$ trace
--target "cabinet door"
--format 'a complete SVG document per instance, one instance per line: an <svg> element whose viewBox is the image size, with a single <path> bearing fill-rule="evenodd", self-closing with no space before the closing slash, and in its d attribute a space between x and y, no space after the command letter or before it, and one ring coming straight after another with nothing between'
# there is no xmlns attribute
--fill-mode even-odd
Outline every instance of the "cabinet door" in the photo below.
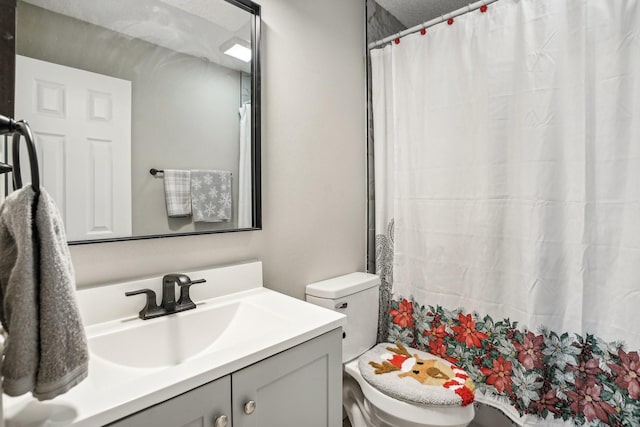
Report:
<svg viewBox="0 0 640 427"><path fill-rule="evenodd" d="M233 427L333 427L341 425L342 376L341 353L341 328L328 333L234 373L232 377L232 385ZM255 402L255 409L251 413L250 402Z"/></svg>
<svg viewBox="0 0 640 427"><path fill-rule="evenodd" d="M150 426L157 427L208 427L215 426L215 420L224 415L229 419L228 426L231 426L231 401L230 396L231 384L230 377L226 376L217 380L144 410L124 419L109 425L111 427L146 427Z"/></svg>

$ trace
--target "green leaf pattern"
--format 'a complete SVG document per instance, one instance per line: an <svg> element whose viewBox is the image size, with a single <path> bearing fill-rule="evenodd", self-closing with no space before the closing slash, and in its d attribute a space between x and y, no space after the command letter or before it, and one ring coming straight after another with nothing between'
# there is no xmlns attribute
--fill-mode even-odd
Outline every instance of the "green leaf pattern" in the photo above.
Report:
<svg viewBox="0 0 640 427"><path fill-rule="evenodd" d="M430 352L459 365L471 375L479 391L499 401L507 402L515 408L521 416L531 415L548 420L554 419L569 421L578 426L640 426L640 359L637 351L626 351L622 342L607 342L590 334L580 335L573 333L552 331L542 327L535 333L508 319L496 320L488 314L468 313L462 309L448 310L440 306L422 305L417 301L393 295L389 302L387 316L389 342L399 341L406 345Z"/></svg>

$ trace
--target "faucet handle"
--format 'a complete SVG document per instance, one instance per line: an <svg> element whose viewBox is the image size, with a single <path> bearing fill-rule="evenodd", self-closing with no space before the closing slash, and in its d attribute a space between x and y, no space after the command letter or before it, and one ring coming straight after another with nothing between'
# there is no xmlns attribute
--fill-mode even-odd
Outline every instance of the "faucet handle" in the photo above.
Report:
<svg viewBox="0 0 640 427"><path fill-rule="evenodd" d="M146 294L146 301L145 305L139 313L139 317L144 320L149 318L156 317L160 311L157 305L156 293L150 289L141 289L137 290L125 292L125 296L131 296L141 294Z"/></svg>
<svg viewBox="0 0 640 427"><path fill-rule="evenodd" d="M177 306L181 311L191 309L196 307L195 303L191 299L189 293L190 286L194 284L203 283L207 281L204 279L198 279L196 280L190 280L189 283L183 283L179 282L178 284L180 287L180 296L178 301Z"/></svg>
<svg viewBox="0 0 640 427"><path fill-rule="evenodd" d="M164 275L163 279L163 283L171 283L175 284L179 286L186 285L191 283L191 280L188 275L180 273L172 273Z"/></svg>

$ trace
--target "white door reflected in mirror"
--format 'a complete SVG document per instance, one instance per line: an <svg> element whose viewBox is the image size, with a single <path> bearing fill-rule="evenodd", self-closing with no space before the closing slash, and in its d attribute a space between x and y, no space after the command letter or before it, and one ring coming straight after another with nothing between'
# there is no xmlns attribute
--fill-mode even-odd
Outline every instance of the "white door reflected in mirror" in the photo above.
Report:
<svg viewBox="0 0 640 427"><path fill-rule="evenodd" d="M68 240L86 240L132 236L131 199L131 82L18 55L16 59L16 116L27 118L35 137L40 167L41 182L54 199L65 224L66 233ZM26 158L26 148L23 144L21 158ZM29 173L25 170L25 180Z"/></svg>

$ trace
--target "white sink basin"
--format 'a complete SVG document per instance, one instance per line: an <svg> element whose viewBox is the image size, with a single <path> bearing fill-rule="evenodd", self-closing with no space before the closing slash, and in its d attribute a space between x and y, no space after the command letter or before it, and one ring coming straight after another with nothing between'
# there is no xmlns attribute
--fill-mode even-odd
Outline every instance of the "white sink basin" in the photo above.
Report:
<svg viewBox="0 0 640 427"><path fill-rule="evenodd" d="M78 290L78 302L89 344L89 376L77 386L52 401L40 402L27 394L17 397L4 396L4 421L7 426L42 426L91 427L110 424L117 420L237 371L344 325L345 318L342 314L322 308L262 287L262 265L258 261L186 272L190 277L207 279L206 286L191 287L191 296L198 306L194 309L156 319L142 320L136 317L143 301L139 298L126 298L123 293L137 289L153 289L158 295L162 290L162 276L152 277Z"/></svg>
<svg viewBox="0 0 640 427"><path fill-rule="evenodd" d="M225 304L201 303L194 309L162 317L146 320L142 320L138 318L113 321L89 327L87 333L91 355L118 365L136 368L158 368L181 364L188 359L197 357L251 341L287 324L285 320L276 314L260 307L243 301L232 301Z"/></svg>

